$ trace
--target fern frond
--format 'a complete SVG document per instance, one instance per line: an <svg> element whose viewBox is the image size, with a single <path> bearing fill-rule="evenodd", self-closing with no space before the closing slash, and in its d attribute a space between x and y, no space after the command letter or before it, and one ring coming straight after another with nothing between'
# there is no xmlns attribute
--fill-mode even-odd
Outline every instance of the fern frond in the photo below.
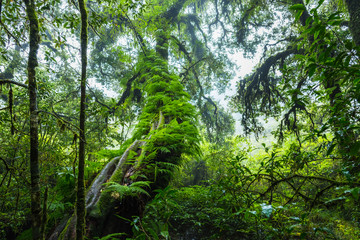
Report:
<svg viewBox="0 0 360 240"><path fill-rule="evenodd" d="M129 195L135 196L135 195L139 194L143 194L149 196L151 195L145 190L139 187L129 187L130 191Z"/></svg>
<svg viewBox="0 0 360 240"><path fill-rule="evenodd" d="M157 162L157 166L160 168L173 169L178 169L181 167L176 164L168 162Z"/></svg>
<svg viewBox="0 0 360 240"><path fill-rule="evenodd" d="M145 187L149 188L150 186L150 182L144 181L138 181L140 182L135 182L129 186L119 184L119 183L114 182L110 182L103 184L107 186L104 191L107 192L111 192L111 196L117 199L121 199L125 196L135 196L139 194L143 194L149 196L150 196L148 192L141 187Z"/></svg>
<svg viewBox="0 0 360 240"><path fill-rule="evenodd" d="M150 188L150 183L152 182L148 181L138 181L133 183L129 186L132 187L138 187L142 188L146 187Z"/></svg>

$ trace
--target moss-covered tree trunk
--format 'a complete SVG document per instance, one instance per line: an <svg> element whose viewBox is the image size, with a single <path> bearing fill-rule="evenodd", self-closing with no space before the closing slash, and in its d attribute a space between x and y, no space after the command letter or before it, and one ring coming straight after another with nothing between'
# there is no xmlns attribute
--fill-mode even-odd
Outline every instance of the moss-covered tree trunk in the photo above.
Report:
<svg viewBox="0 0 360 240"><path fill-rule="evenodd" d="M163 188L168 185L172 172L176 166L180 164L181 154L186 153L193 153L197 151L198 133L195 124L196 110L188 101L189 99L177 76L167 72L167 66L161 57L146 57L146 67L150 72L144 70L147 77L146 95L148 96L142 113L138 119L138 123L133 136L133 141L120 157L115 158L107 164L95 179L87 192L86 199L86 237L92 239L114 233L125 233L124 238L131 236L132 225L123 218L132 220L133 216L142 216L146 203L154 197L156 193L154 190ZM73 216L57 228L50 239L73 239L75 235L74 223L76 218ZM143 188L147 193L136 190L139 182L147 182Z"/></svg>
<svg viewBox="0 0 360 240"><path fill-rule="evenodd" d="M85 231L85 216L86 212L85 205L85 181L84 177L85 163L85 119L86 115L85 111L86 91L86 79L87 57L87 45L88 39L87 28L88 26L87 13L84 0L78 0L81 17L81 64L82 68L81 73L81 83L80 90L81 88L80 111L80 123L79 146L79 158L78 167L77 190L76 213L77 220L76 223L76 239L80 240L84 239Z"/></svg>
<svg viewBox="0 0 360 240"><path fill-rule="evenodd" d="M87 192L85 200L86 204L86 237L92 239L114 233L125 233L124 238L131 236L132 226L130 222L124 219L132 220L133 216L142 216L145 206L157 193L153 190L165 188L170 180L171 174L176 166L180 164L181 154L186 153L193 153L198 151L198 134L196 126L196 110L189 102L189 96L183 90L179 77L169 72L167 63L168 43L167 34L161 31L157 37L156 53L148 50L145 56L140 56L138 69L141 69L142 79L146 79L144 94L147 98L133 135L132 141L120 157L115 158L107 164L95 179ZM57 227L49 239L73 239L75 235L75 224L76 217L72 216ZM162 16L164 21L163 30L175 19L186 0L179 0L166 12ZM139 183L144 183L141 191L139 191Z"/></svg>
<svg viewBox="0 0 360 240"><path fill-rule="evenodd" d="M37 240L41 238L40 228L41 224L41 207L40 186L39 182L40 178L38 151L38 120L37 96L36 69L38 64L37 55L40 39L38 21L35 8L35 0L24 0L25 5L30 27L29 32L30 49L28 59L28 68L27 66L28 74L29 100L30 106L30 162L31 184L31 206L32 228L32 235L34 240Z"/></svg>

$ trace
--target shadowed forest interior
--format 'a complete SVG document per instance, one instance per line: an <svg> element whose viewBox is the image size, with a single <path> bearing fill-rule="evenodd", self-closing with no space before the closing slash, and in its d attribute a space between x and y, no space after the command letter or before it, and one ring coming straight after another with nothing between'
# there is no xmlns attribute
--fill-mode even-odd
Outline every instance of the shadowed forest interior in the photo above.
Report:
<svg viewBox="0 0 360 240"><path fill-rule="evenodd" d="M360 0L58 0L0 0L0 239L34 240L45 239L93 239L218 240L247 239L259 240L272 239L316 239L360 240Z"/></svg>

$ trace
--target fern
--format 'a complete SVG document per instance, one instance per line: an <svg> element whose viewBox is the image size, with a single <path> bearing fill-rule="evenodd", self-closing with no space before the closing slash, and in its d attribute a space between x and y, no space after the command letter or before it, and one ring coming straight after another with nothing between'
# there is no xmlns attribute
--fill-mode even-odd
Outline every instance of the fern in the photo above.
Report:
<svg viewBox="0 0 360 240"><path fill-rule="evenodd" d="M145 188L145 187L150 188L150 182L148 181L138 181L133 183L132 183L130 187L134 187Z"/></svg>
<svg viewBox="0 0 360 240"><path fill-rule="evenodd" d="M107 186L104 192L111 192L111 196L117 199L121 199L125 196L135 196L139 194L143 194L149 196L150 196L149 193L143 188L150 188L150 182L146 181L140 181L132 183L130 186L120 184L115 182L110 182L103 184Z"/></svg>

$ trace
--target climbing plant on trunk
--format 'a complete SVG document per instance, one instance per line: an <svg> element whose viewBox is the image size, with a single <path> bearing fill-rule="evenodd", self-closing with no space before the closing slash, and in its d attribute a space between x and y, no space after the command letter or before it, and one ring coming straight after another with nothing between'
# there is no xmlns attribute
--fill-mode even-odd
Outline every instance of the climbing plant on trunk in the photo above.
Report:
<svg viewBox="0 0 360 240"><path fill-rule="evenodd" d="M86 199L86 237L92 238L104 236L108 234L121 233L131 234L131 225L127 219L131 220L133 216L142 216L146 203L156 195L155 190L165 188L168 184L174 170L180 163L182 154L198 154L198 133L195 107L189 103L190 97L184 90L179 77L169 70L167 55L168 50L167 33L162 31L161 36L156 36L157 40L156 51L147 49L140 55L136 69L140 74L139 78L143 81L143 94L146 100L132 138L123 150L122 156L114 159L107 164L95 179L87 192ZM60 224L53 234L50 239L71 239L75 236L73 224L75 220L75 216L68 218L67 223ZM168 10L178 14L185 1L181 0L175 7ZM169 21L162 26L165 32L174 15L163 15Z"/></svg>

